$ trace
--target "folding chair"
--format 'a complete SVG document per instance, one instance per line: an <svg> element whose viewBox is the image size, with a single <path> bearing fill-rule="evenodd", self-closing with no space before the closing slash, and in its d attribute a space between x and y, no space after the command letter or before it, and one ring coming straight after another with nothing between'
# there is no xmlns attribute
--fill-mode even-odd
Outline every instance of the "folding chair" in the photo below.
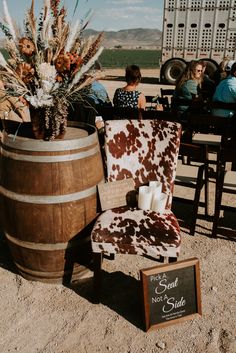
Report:
<svg viewBox="0 0 236 353"><path fill-rule="evenodd" d="M170 105L167 97L159 97L158 95L156 96L144 96L146 97L146 101L147 105L146 110L155 110L157 105L161 105L164 112L165 111L170 111Z"/></svg>
<svg viewBox="0 0 236 353"><path fill-rule="evenodd" d="M221 149L218 155L217 166L216 190L215 205L215 210L213 220L212 237L216 237L217 235L220 216L220 211L224 208L222 202L222 196L224 193L231 194L236 194L236 171L226 169L226 163L229 162L236 163L236 144L234 140ZM236 231L235 234L236 236Z"/></svg>
<svg viewBox="0 0 236 353"><path fill-rule="evenodd" d="M195 190L193 202L192 217L189 228L190 228L190 234L194 236L198 212L201 191L204 186L205 204L205 216L208 216L208 206L209 200L208 191L209 187L208 186L209 182L208 177L208 160L207 145L196 145L184 143L181 142L180 147L179 153L183 160L183 157L187 157L189 161L189 164L183 164L180 158L178 159L177 170L176 174L175 185L179 185L184 187L196 189ZM174 192L174 198L178 200L178 195Z"/></svg>
<svg viewBox="0 0 236 353"><path fill-rule="evenodd" d="M172 100L175 90L174 88L170 89L166 89L162 88L160 89L161 97L163 98L167 98L168 100L169 108L171 105Z"/></svg>

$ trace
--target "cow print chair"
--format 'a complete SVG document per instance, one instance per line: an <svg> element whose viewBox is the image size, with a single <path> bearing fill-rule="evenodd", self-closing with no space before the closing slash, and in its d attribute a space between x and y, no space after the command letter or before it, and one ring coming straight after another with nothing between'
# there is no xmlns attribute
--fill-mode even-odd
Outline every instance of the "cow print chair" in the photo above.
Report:
<svg viewBox="0 0 236 353"><path fill-rule="evenodd" d="M133 178L136 188L153 180L162 182L162 192L167 193L168 197L166 208L163 214L149 210L145 211L137 208L125 206L105 211L98 217L91 233L94 267L94 302L100 302L101 280L101 268L103 255L113 256L118 253L142 255L157 260L163 257L175 262L180 251L180 229L176 218L171 209L173 191L181 133L181 125L175 122L152 120L124 120L110 120L105 122L105 146L107 177L107 181L111 182L128 178Z"/></svg>

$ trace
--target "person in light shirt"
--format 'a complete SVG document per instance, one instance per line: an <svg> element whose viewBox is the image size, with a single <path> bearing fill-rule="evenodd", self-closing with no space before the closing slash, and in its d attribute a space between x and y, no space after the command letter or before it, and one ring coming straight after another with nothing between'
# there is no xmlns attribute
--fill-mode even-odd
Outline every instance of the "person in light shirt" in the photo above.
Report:
<svg viewBox="0 0 236 353"><path fill-rule="evenodd" d="M88 95L94 102L96 106L102 105L103 106L111 106L112 104L109 97L105 87L104 86L98 79L96 79L91 83L90 88ZM99 76L99 72L102 77L102 68L101 64L97 61L96 61L92 70L94 74Z"/></svg>
<svg viewBox="0 0 236 353"><path fill-rule="evenodd" d="M226 78L221 81L217 86L215 92L213 96L213 101L228 103L236 103L236 60L231 67L230 75ZM212 112L213 115L220 116L228 117L233 115L236 114L236 112L232 110L228 109L222 109L215 108Z"/></svg>

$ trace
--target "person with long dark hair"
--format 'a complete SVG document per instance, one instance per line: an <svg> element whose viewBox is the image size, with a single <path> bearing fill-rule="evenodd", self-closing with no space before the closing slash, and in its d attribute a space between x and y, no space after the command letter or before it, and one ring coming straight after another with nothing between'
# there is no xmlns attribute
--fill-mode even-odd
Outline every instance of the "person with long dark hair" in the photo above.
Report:
<svg viewBox="0 0 236 353"><path fill-rule="evenodd" d="M192 60L187 66L183 73L177 81L172 103L172 110L177 112L180 116L181 115L186 112L193 101L194 100L199 97L199 93L201 88L203 68L201 62L196 61Z"/></svg>

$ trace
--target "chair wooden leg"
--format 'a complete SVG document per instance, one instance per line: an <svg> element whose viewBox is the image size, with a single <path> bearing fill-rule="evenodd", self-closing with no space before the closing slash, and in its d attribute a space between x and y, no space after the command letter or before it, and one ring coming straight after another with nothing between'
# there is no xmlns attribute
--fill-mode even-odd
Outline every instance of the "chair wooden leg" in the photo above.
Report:
<svg viewBox="0 0 236 353"><path fill-rule="evenodd" d="M205 175L205 184L204 188L205 196L205 216L208 217L209 215L209 177L208 170Z"/></svg>
<svg viewBox="0 0 236 353"><path fill-rule="evenodd" d="M190 226L190 235L192 235L194 236L196 224L198 211L199 202L201 189L200 187L197 187L195 193L195 195L193 205L192 216L192 220Z"/></svg>
<svg viewBox="0 0 236 353"><path fill-rule="evenodd" d="M222 171L217 177L216 184L215 203L215 210L213 219L212 236L212 237L216 237L217 235L217 231L220 215L221 204L222 198L222 193L224 181L224 171Z"/></svg>
<svg viewBox="0 0 236 353"><path fill-rule="evenodd" d="M101 276L102 258L102 253L93 253L93 263L94 269L93 288L93 302L96 303L100 303L101 295Z"/></svg>
<svg viewBox="0 0 236 353"><path fill-rule="evenodd" d="M169 263L177 262L177 257L169 257L168 260Z"/></svg>
<svg viewBox="0 0 236 353"><path fill-rule="evenodd" d="M194 236L196 224L198 212L199 203L201 190L202 186L203 170L204 169L199 170L197 179L197 183L195 191L194 202L193 200L192 220L190 226L190 235L192 235Z"/></svg>

